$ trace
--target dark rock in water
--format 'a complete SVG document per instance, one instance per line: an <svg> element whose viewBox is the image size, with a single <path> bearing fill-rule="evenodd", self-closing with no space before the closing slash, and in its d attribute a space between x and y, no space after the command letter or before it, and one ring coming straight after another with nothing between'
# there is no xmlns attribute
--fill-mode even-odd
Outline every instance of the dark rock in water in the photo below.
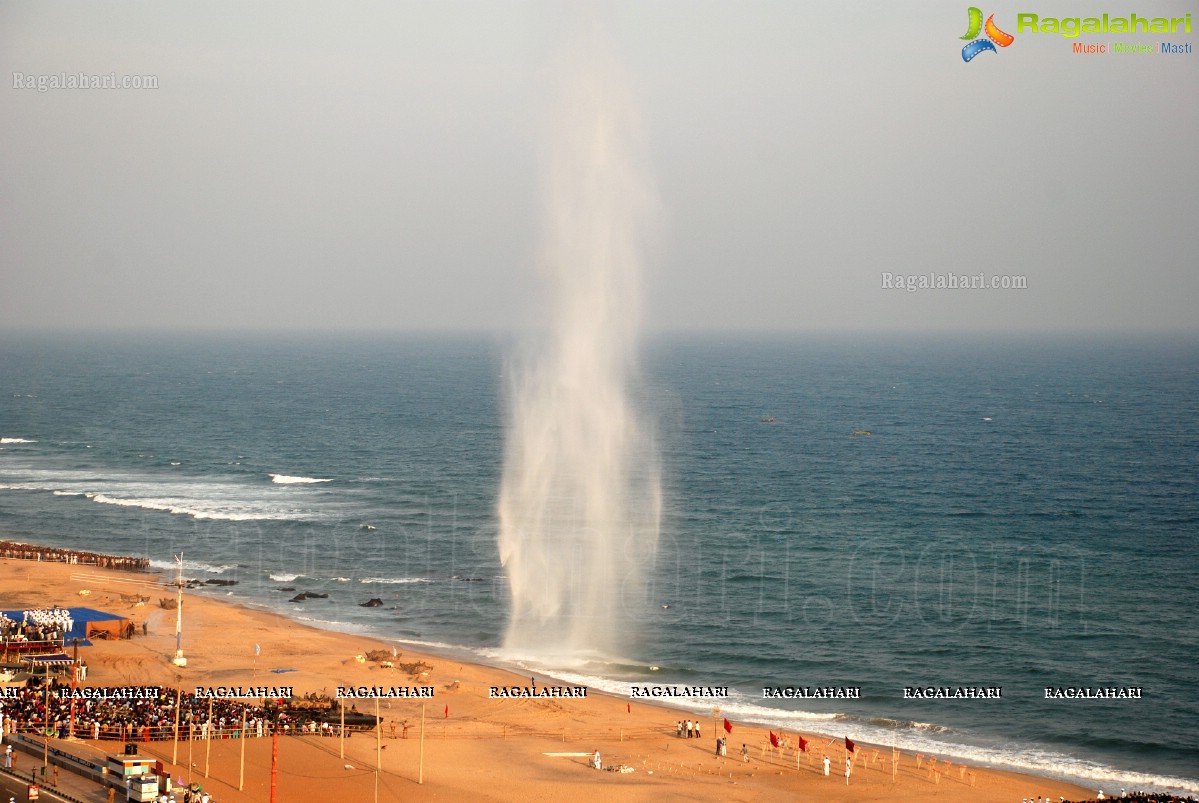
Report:
<svg viewBox="0 0 1199 803"><path fill-rule="evenodd" d="M239 582L235 580L209 579L205 581L205 585L226 586L231 586L235 585Z"/></svg>
<svg viewBox="0 0 1199 803"><path fill-rule="evenodd" d="M328 598L328 593L305 592L301 592L288 601L295 602L301 602L307 599L323 599ZM295 589L287 589L291 591Z"/></svg>
<svg viewBox="0 0 1199 803"><path fill-rule="evenodd" d="M282 592L291 592L296 591L296 587L281 587L274 590Z"/></svg>
<svg viewBox="0 0 1199 803"><path fill-rule="evenodd" d="M368 601L360 604L360 607L367 607L369 608L380 607L384 604L382 600L378 598L373 598Z"/></svg>

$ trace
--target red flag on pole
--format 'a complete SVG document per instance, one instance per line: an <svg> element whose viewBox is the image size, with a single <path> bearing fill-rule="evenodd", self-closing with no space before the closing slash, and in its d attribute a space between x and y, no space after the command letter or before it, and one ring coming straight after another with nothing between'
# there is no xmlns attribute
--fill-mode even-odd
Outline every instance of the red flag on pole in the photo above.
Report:
<svg viewBox="0 0 1199 803"><path fill-rule="evenodd" d="M802 752L807 752L808 745L808 741L801 736L798 736L799 748Z"/></svg>
<svg viewBox="0 0 1199 803"><path fill-rule="evenodd" d="M731 733L733 729L733 726L727 718L724 718L723 723L723 727L726 732Z"/></svg>
<svg viewBox="0 0 1199 803"><path fill-rule="evenodd" d="M448 703L445 707L444 712L444 717L448 719Z"/></svg>
<svg viewBox="0 0 1199 803"><path fill-rule="evenodd" d="M772 733L774 732L770 730L769 735L770 741L772 746L776 748L779 746L779 740L776 734Z"/></svg>
<svg viewBox="0 0 1199 803"><path fill-rule="evenodd" d="M626 703L627 711L627 713L631 713L631 703Z"/></svg>
<svg viewBox="0 0 1199 803"><path fill-rule="evenodd" d="M856 747L853 741L850 740L849 737L845 737L845 747L848 752L855 752Z"/></svg>

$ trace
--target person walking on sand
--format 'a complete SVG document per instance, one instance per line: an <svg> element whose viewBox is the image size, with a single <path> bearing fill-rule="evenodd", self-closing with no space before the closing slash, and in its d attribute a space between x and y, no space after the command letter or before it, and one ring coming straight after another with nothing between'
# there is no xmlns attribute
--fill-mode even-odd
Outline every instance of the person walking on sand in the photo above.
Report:
<svg viewBox="0 0 1199 803"><path fill-rule="evenodd" d="M694 724L694 737L697 739L702 738L701 733L701 723L697 720Z"/></svg>
<svg viewBox="0 0 1199 803"><path fill-rule="evenodd" d="M741 750L741 754L743 759L743 762L748 763L750 759L747 744L743 743Z"/></svg>
<svg viewBox="0 0 1199 803"><path fill-rule="evenodd" d="M823 775L827 778L830 774L830 770L831 762L827 754L823 758Z"/></svg>
<svg viewBox="0 0 1199 803"><path fill-rule="evenodd" d="M689 719L685 721L686 736L688 739L693 738L693 722Z"/></svg>

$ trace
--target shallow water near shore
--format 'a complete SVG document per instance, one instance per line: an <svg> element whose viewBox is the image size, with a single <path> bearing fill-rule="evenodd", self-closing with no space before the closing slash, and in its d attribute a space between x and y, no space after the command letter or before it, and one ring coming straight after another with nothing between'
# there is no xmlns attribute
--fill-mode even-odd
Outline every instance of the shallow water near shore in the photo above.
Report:
<svg viewBox="0 0 1199 803"><path fill-rule="evenodd" d="M1196 571L1199 552L1199 343L1156 340L662 338L651 343L644 358L640 403L655 425L666 481L664 532L645 585L624 589L625 605L642 624L621 655L552 662L502 653L508 593L496 546L505 344L480 338L94 340L10 337L0 348L0 529L4 538L146 557L165 570L182 549L190 577L238 582L203 592L278 610L303 621L509 662L624 695L630 684L730 686L719 715L1112 786L1199 789L1199 687ZM904 700L904 687L1001 686L1001 700ZM857 687L859 699L766 700L761 689L774 686ZM1045 699L1045 688L1142 687L1141 699ZM301 590L330 596L289 603ZM713 700L692 708L707 718Z"/></svg>

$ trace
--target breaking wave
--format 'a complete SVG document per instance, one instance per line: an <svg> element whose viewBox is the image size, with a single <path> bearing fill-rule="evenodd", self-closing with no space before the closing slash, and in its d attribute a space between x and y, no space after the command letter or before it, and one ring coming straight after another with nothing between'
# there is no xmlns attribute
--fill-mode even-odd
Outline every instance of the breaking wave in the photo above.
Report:
<svg viewBox="0 0 1199 803"><path fill-rule="evenodd" d="M327 479L285 475L273 473L269 475L272 479L272 482L276 484L312 484L332 482L332 479Z"/></svg>

